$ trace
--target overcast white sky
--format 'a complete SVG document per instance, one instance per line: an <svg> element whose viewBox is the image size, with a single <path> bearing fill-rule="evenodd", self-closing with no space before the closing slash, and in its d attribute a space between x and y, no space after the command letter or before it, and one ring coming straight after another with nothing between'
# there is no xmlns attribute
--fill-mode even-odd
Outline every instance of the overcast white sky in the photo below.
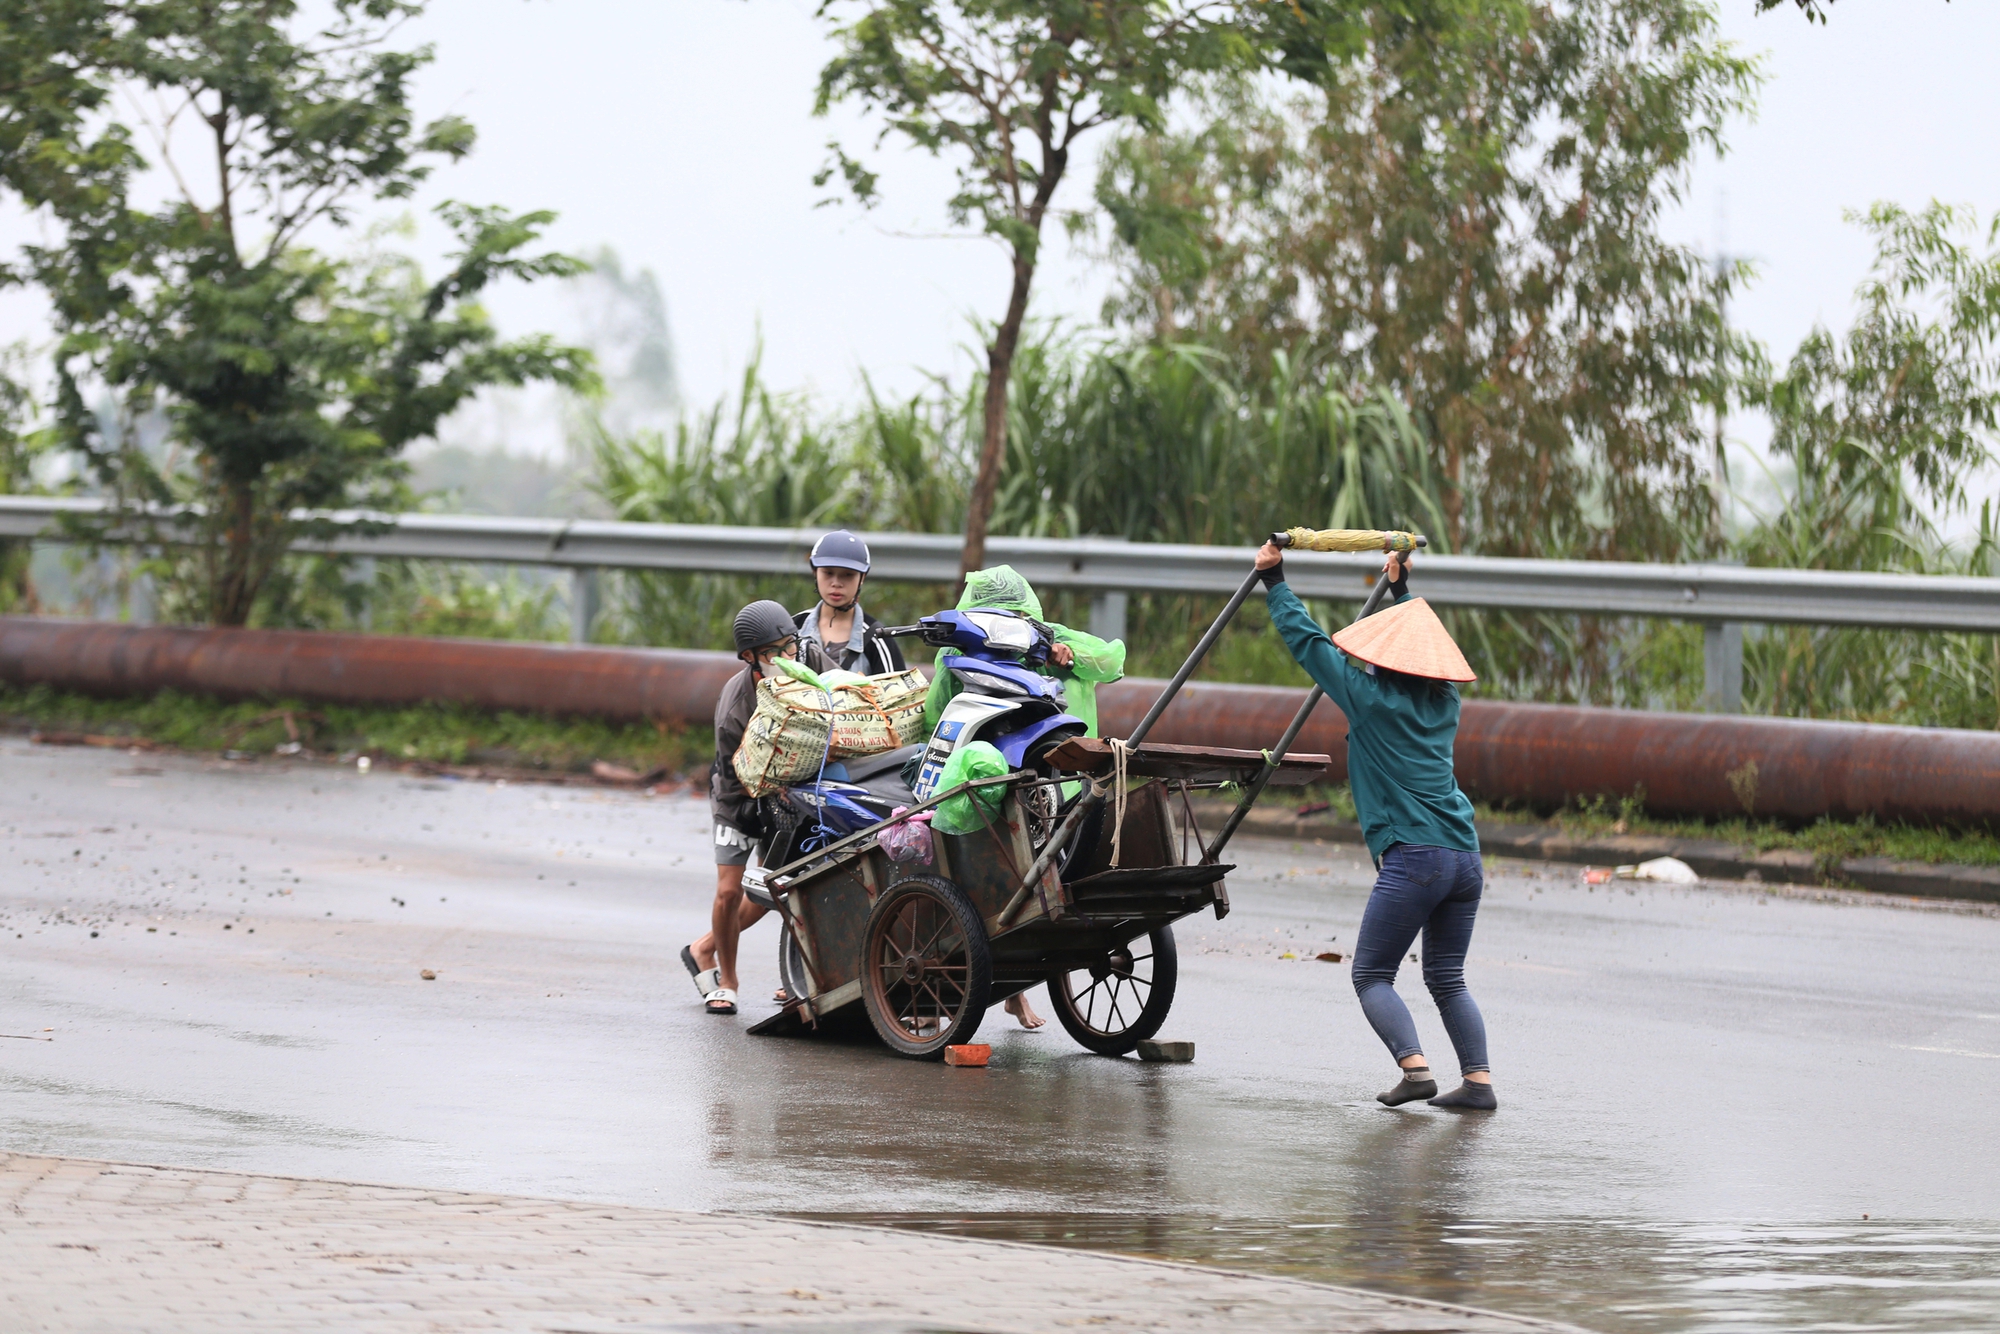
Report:
<svg viewBox="0 0 2000 1334"><path fill-rule="evenodd" d="M728 390L761 334L772 381L845 395L864 369L891 387L915 387L925 370L961 369L969 316L995 314L1004 296L1005 263L989 241L915 238L941 232L949 169L908 155L883 161L885 205L874 213L816 208L812 178L832 134L863 147L866 128L810 116L814 77L828 52L807 0L435 0L419 31L440 57L422 78L423 111L457 110L478 125L481 147L468 163L441 173L425 204L447 197L561 211L552 240L575 250L610 244L633 266L653 269L666 294L685 398L699 405ZM1744 49L1769 52L1770 80L1757 121L1735 128L1730 158L1699 171L1676 234L1756 258L1764 276L1733 310L1738 322L1783 354L1816 319L1842 325L1869 249L1841 212L1883 198L1917 206L1933 197L2000 209L2000 78L2000 6L1975 0L1839 0L1827 26L1808 25L1792 8L1757 17L1751 0L1725 0L1722 26ZM1059 245L1038 283L1038 310L1094 319L1104 290L1087 262ZM501 292L492 305L510 330L561 326L565 311L552 293ZM0 306L0 340L38 333L32 307L17 296ZM552 449L552 420L503 432L513 448ZM1088 195L1087 164L1066 191L1072 203Z"/></svg>

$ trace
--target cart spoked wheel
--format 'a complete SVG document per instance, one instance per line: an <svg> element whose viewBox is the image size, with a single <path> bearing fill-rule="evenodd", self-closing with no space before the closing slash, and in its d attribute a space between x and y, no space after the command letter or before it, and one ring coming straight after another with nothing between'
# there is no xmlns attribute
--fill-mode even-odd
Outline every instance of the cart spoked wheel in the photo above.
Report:
<svg viewBox="0 0 2000 1334"><path fill-rule="evenodd" d="M869 914L863 933L861 980L864 1003L872 1024L887 1045L898 1054L917 1059L941 1059L947 1046L966 1042L978 1028L988 1004L991 982L990 946L978 913L955 884L937 875L918 875L896 882L880 893Z"/></svg>
<svg viewBox="0 0 2000 1334"><path fill-rule="evenodd" d="M1121 1057L1158 1032L1172 1004L1177 982L1177 954L1171 927L1163 925L1094 961L1090 967L1056 973L1047 984L1055 1014L1065 1029L1081 1045L1098 1054Z"/></svg>

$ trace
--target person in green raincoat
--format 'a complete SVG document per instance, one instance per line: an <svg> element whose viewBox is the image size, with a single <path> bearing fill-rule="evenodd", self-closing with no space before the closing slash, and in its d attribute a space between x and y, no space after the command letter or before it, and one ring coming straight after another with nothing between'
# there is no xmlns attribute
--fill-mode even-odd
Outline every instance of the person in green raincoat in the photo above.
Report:
<svg viewBox="0 0 2000 1334"><path fill-rule="evenodd" d="M1038 597L1027 580L1010 566L1002 565L969 574L957 611L988 609L1013 611L1047 625L1055 641L1048 663L1037 669L1063 683L1067 711L1085 723L1087 736L1098 736L1096 686L1123 678L1126 650L1123 640L1110 641L1045 620ZM953 673L941 672L934 674L926 700L924 721L926 733L934 731L946 705L962 688Z"/></svg>
<svg viewBox="0 0 2000 1334"><path fill-rule="evenodd" d="M992 609L1013 611L1046 625L1055 641L1049 661L1037 670L1062 682L1067 711L1084 722L1087 736L1098 736L1097 686L1123 677L1126 649L1122 640L1110 641L1045 620L1038 597L1027 580L1010 566L1002 565L970 573L956 610ZM924 724L926 733L933 733L947 704L962 688L953 672L936 671L926 698ZM1020 993L1008 999L1003 1007L1026 1029L1040 1029L1045 1022Z"/></svg>

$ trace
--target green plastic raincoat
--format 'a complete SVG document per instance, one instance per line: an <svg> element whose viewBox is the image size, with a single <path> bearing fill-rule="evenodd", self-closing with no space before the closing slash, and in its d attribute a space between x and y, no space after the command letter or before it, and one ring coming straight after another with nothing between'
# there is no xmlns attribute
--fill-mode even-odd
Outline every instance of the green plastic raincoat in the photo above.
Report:
<svg viewBox="0 0 2000 1334"><path fill-rule="evenodd" d="M1003 565L971 573L958 606L960 611L988 608L1014 611L1047 624L1057 642L1068 647L1074 655L1073 665L1065 667L1050 662L1037 669L1063 683L1067 712L1083 720L1088 736L1098 736L1098 718L1095 693L1097 685L1122 678L1127 650L1122 640L1105 641L1095 636L1043 620L1041 603L1028 581L1010 566ZM945 707L962 688L950 672L939 670L932 680L925 707L924 731L933 733Z"/></svg>

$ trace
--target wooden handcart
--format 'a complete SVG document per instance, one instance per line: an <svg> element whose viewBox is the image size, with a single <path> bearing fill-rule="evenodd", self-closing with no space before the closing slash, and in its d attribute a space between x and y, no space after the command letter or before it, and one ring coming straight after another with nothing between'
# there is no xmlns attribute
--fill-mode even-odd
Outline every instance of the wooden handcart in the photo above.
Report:
<svg viewBox="0 0 2000 1334"><path fill-rule="evenodd" d="M752 1031L774 1032L816 1025L858 1004L885 1044L901 1055L926 1060L972 1038L989 1006L1045 982L1057 1020L1084 1048L1121 1056L1158 1031L1174 1000L1178 974L1172 923L1200 911L1228 912L1227 865L1204 846L1187 794L1198 789L1254 783L1267 767L1263 752L1144 745L1127 755L1121 782L1112 743L1078 738L1051 754L1054 776L1022 771L957 787L917 810L976 786L1002 789L998 815L971 834L931 833L931 861L896 861L880 842L886 823L770 873L764 883L785 924L784 982L792 1001ZM1036 786L1079 786L1079 778L1093 789L1070 798L1067 817L1053 830L1038 829L1024 798ZM1329 760L1322 754L1285 757L1266 780L1298 785L1323 779Z"/></svg>

